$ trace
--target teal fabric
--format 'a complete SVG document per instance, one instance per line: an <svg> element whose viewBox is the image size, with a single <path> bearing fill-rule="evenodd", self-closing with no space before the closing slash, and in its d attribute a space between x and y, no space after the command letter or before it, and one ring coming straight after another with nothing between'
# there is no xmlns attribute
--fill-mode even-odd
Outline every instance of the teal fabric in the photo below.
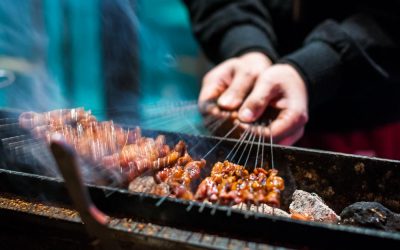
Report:
<svg viewBox="0 0 400 250"><path fill-rule="evenodd" d="M99 1L95 0L67 0L63 6L61 1L44 0L44 9L45 23L49 42L48 47L47 65L50 73L55 81L59 83L63 92L68 98L71 106L82 106L86 108L95 110L104 109L104 86L102 80L101 57L100 14Z"/></svg>
<svg viewBox="0 0 400 250"><path fill-rule="evenodd" d="M137 13L140 21L140 26L141 30L139 38L140 52L140 77L141 103L147 105L157 103L165 103L165 105L159 105L161 112L167 122L159 121L160 125L155 124L153 128L167 130L174 130L191 125L195 126L201 122L201 118L195 106L188 109L192 112L187 112L183 115L176 115L174 120L173 113L181 106L185 106L185 103L178 103L182 101L196 100L200 89L198 66L199 50L190 29L190 24L188 20L187 12L180 0L144 0L139 2ZM151 114L147 112L144 108L142 114L142 120L147 120L151 119ZM182 132L195 132L192 128Z"/></svg>
<svg viewBox="0 0 400 250"><path fill-rule="evenodd" d="M139 39L141 66L140 78L143 103L153 103L163 101L196 100L199 89L199 84L197 80L197 75L192 72L185 72L183 68L188 60L193 63L197 60L199 51L191 33L186 11L184 7L179 0L147 0L141 1L138 7L138 12L141 28L141 32Z"/></svg>
<svg viewBox="0 0 400 250"><path fill-rule="evenodd" d="M100 20L100 14L99 1L95 0L68 0L67 10L70 14L69 24L71 32L71 57L70 61L71 69L71 77L70 81L72 85L70 98L73 103L78 106L82 106L89 109L95 109L104 108L104 86L102 81L101 58L102 58L101 51Z"/></svg>

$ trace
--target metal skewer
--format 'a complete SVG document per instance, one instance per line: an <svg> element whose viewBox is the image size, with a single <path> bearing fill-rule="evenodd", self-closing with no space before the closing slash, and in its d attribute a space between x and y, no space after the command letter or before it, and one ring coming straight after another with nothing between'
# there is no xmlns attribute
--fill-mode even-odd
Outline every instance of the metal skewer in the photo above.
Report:
<svg viewBox="0 0 400 250"><path fill-rule="evenodd" d="M271 168L274 169L274 165L273 150L273 145L272 130L272 122L273 121L269 120L269 124L270 138L270 143L271 159Z"/></svg>

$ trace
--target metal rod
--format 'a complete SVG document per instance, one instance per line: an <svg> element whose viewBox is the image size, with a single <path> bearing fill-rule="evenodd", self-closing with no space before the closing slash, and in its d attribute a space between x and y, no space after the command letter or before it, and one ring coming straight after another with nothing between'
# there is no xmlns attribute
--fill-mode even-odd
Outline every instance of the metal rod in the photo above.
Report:
<svg viewBox="0 0 400 250"><path fill-rule="evenodd" d="M246 152L247 146L248 148L249 143L246 143L244 150L243 150L241 155L240 156L239 161L238 159L237 164L240 164L240 162L242 158L243 157L245 152ZM254 133L250 133L249 141L251 142L253 139Z"/></svg>
<svg viewBox="0 0 400 250"><path fill-rule="evenodd" d="M265 139L265 135L264 130L263 128L262 130L262 143L263 147L262 145L261 161L261 168L264 168L264 151ZM262 128L266 127L265 126L265 124L263 123L261 124Z"/></svg>
<svg viewBox="0 0 400 250"><path fill-rule="evenodd" d="M194 202L190 202L188 208L187 206L186 210L188 213L192 208L194 206Z"/></svg>
<svg viewBox="0 0 400 250"><path fill-rule="evenodd" d="M260 146L262 146L261 143L261 135L262 129L261 131L261 126L257 126L257 129L258 127L260 131L259 132L259 136L257 145L256 160L254 166L254 168L257 168L259 153Z"/></svg>
<svg viewBox="0 0 400 250"><path fill-rule="evenodd" d="M245 162L243 166L246 166L251 154L252 149L254 144L254 142L256 138L256 133L254 133L253 139L252 139L248 155Z"/></svg>
<svg viewBox="0 0 400 250"><path fill-rule="evenodd" d="M198 213L202 213L206 205L206 204L207 203L203 202L198 211L200 212Z"/></svg>
<svg viewBox="0 0 400 250"><path fill-rule="evenodd" d="M239 143L238 147L235 151L232 157L231 156L231 160L233 163L234 159L239 151L239 150L246 139L249 134L250 136L250 128L249 126L246 130L245 136L243 137L241 141L239 141Z"/></svg>
<svg viewBox="0 0 400 250"><path fill-rule="evenodd" d="M230 155L235 151L235 153L232 158L232 161L233 159L236 154L237 150L236 148L236 152L235 149L236 147L240 145L241 145L241 143L247 135L249 131L249 128L247 128L241 135L239 139L235 144L234 146L231 150L226 157L227 160L229 160Z"/></svg>
<svg viewBox="0 0 400 250"><path fill-rule="evenodd" d="M271 159L271 168L274 169L274 165L273 150L273 144L272 129L272 122L270 119L269 123L270 137L270 143Z"/></svg>
<svg viewBox="0 0 400 250"><path fill-rule="evenodd" d="M166 195L159 199L155 205L158 207L165 201L168 196L169 195L172 193L168 193L170 194Z"/></svg>
<svg viewBox="0 0 400 250"><path fill-rule="evenodd" d="M218 147L221 142L222 144L222 141L228 137L239 125L239 123L238 123L232 128L231 129L231 130L227 132L227 134L215 145L202 157L200 158L205 159L216 147L217 149L217 145Z"/></svg>
<svg viewBox="0 0 400 250"><path fill-rule="evenodd" d="M214 205L212 210L211 210L210 214L213 215L215 214L218 207L220 203L219 199Z"/></svg>

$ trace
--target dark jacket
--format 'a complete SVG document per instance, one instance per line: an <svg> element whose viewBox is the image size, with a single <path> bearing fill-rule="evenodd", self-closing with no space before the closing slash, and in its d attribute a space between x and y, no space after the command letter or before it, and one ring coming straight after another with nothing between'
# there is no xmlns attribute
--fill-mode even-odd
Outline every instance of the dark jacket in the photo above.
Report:
<svg viewBox="0 0 400 250"><path fill-rule="evenodd" d="M214 0L210 1L196 0L184 0L189 10L195 35L208 58L216 63L249 51L261 51L270 57L273 61L291 63L300 73L306 82L310 101L310 126L326 129L351 129L355 127L365 127L378 125L400 119L400 57L400 1L391 1L291 0Z"/></svg>

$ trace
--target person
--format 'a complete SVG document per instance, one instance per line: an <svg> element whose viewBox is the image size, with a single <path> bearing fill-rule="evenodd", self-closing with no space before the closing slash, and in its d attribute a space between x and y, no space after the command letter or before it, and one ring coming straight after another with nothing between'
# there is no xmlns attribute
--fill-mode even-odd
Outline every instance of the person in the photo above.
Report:
<svg viewBox="0 0 400 250"><path fill-rule="evenodd" d="M189 11L194 33L207 57L217 65L204 76L199 98L200 108L204 107L203 103L216 101L220 110L237 111L243 128L259 119L268 106L280 109L278 117L271 123L273 137L278 144L292 145L302 137L306 125L306 137L296 144L352 153L362 150L367 154L400 159L400 151L392 148L400 143L399 128L400 106L398 101L400 94L400 65L398 61L400 53L400 33L398 29L400 22L400 1L343 1L257 0L215 1L184 0ZM389 140L392 147L377 154L374 144L385 145L385 140ZM264 129L262 133L269 136L269 129ZM372 141L362 135L375 136ZM213 111L212 115L219 116L218 112Z"/></svg>

